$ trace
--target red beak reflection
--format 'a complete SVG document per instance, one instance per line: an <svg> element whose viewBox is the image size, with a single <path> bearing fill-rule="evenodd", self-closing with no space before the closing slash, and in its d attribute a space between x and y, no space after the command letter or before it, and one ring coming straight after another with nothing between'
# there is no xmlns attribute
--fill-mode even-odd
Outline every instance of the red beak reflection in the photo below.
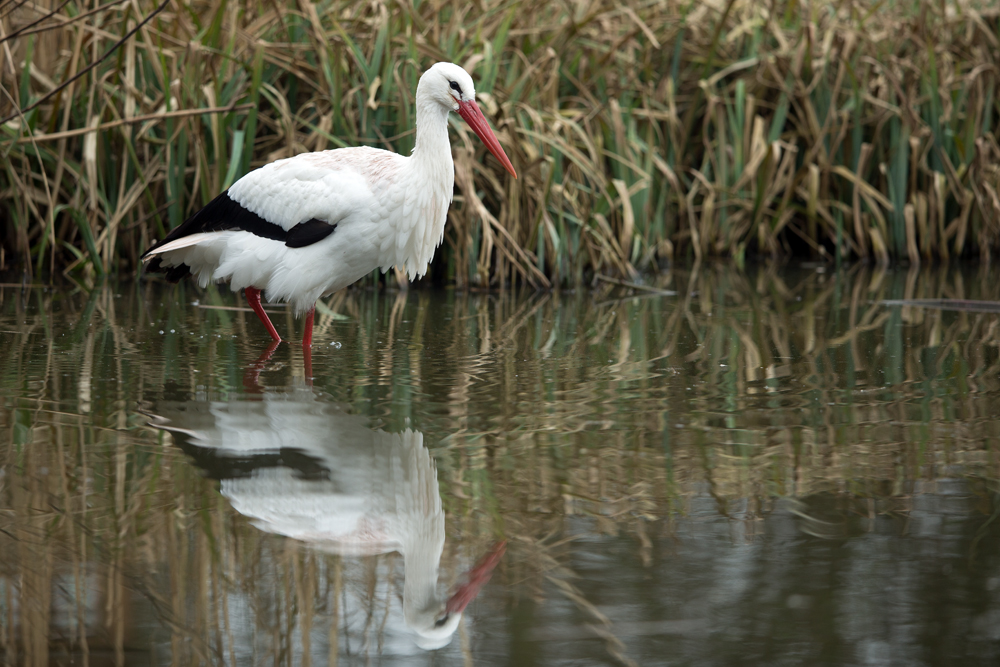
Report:
<svg viewBox="0 0 1000 667"><path fill-rule="evenodd" d="M473 568L466 573L466 583L460 585L448 600L445 607L447 613L460 613L468 606L491 577L493 571L500 561L505 552L507 544L505 540L494 545L491 550L480 559Z"/></svg>

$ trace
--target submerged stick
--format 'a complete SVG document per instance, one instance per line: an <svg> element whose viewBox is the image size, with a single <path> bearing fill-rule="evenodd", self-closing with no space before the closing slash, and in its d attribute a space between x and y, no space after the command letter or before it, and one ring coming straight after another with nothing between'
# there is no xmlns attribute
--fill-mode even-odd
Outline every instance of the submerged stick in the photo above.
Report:
<svg viewBox="0 0 1000 667"><path fill-rule="evenodd" d="M933 309L1000 313L1000 301L988 301L953 299L898 299L896 300L883 300L878 303L888 306L900 306L929 308Z"/></svg>

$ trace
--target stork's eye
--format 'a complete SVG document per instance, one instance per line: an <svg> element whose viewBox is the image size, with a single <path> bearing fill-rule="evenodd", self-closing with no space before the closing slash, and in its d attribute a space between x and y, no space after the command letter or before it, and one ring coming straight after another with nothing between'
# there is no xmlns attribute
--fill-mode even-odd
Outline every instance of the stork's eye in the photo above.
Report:
<svg viewBox="0 0 1000 667"><path fill-rule="evenodd" d="M449 619L450 613L447 613L435 621L434 627L439 628L446 624ZM453 87L458 85L453 83Z"/></svg>
<svg viewBox="0 0 1000 667"><path fill-rule="evenodd" d="M450 81L450 87L461 95L462 93L460 85L458 83L454 81Z"/></svg>

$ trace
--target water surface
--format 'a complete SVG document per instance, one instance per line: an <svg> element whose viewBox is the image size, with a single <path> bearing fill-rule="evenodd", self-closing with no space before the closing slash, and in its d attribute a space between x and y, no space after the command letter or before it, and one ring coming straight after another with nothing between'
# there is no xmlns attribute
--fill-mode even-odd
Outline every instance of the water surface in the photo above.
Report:
<svg viewBox="0 0 1000 667"><path fill-rule="evenodd" d="M550 294L355 290L330 297L318 313L311 378L295 341L270 350L264 328L232 293L153 283L0 289L0 651L6 664L767 665L995 664L1000 656L1000 353L1000 317L995 306L954 301L1000 301L1000 274L987 268L900 271L812 266L741 273L718 267L673 270L655 279L656 292L613 286ZM420 629L429 617L491 557L497 566L477 597L433 639ZM280 306L271 317L282 334L301 326Z"/></svg>

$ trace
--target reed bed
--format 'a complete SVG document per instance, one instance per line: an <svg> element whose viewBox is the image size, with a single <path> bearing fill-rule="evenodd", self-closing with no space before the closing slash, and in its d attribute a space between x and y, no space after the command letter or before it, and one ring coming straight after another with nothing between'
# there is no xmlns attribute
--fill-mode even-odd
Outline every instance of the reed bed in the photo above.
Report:
<svg viewBox="0 0 1000 667"><path fill-rule="evenodd" d="M270 160L345 145L368 144L406 153L413 145L413 96L419 72L436 60L456 61L474 73L481 101L521 176L511 180L460 123L455 123L456 195L444 244L432 268L433 279L460 285L577 284L599 274L628 277L674 260L815 255L834 262L849 258L920 261L975 255L987 258L1000 247L1000 10L991 2L750 1L746 0L533 3L514 0L476 2L258 2L126 0L99 4L0 2L0 229L0 266L86 277L136 272L141 251L250 169Z"/></svg>
<svg viewBox="0 0 1000 667"><path fill-rule="evenodd" d="M885 516L908 517L920 495L958 478L977 501L983 532L991 523L999 490L1000 331L995 313L883 304L882 300L948 299L1000 302L1000 285L971 271L889 271L857 265L845 272L666 271L656 286L687 295L676 299L609 285L587 297L566 293L477 295L351 291L334 296L318 311L315 391L364 415L388 432L417 428L434 454L449 524L443 571L455 572L500 535L511 541L507 564L496 576L505 600L560 598L600 632L615 663L635 664L611 632L612 622L584 592L572 566L573 538L600 534L628 536L643 563L686 517L716 517L731 523L735 540L753 540L761 518L788 502L807 530L831 538ZM223 299L210 291L199 308L164 296L161 284L130 285L86 291L0 289L0 327L7 352L0 359L0 654L8 664L46 664L67 655L122 664L132 651L148 651L156 664L321 663L323 646L376 655L399 564L389 555L363 565L262 533L233 511L198 469L136 409L163 401L220 399L242 392L241 375L259 351L243 344L252 313L214 308ZM279 387L302 381L299 353L284 347L261 374L261 383ZM841 508L835 522L812 516L811 501L834 497ZM347 603L368 610L363 633L343 620ZM344 344L334 352L324 341L334 336Z"/></svg>

